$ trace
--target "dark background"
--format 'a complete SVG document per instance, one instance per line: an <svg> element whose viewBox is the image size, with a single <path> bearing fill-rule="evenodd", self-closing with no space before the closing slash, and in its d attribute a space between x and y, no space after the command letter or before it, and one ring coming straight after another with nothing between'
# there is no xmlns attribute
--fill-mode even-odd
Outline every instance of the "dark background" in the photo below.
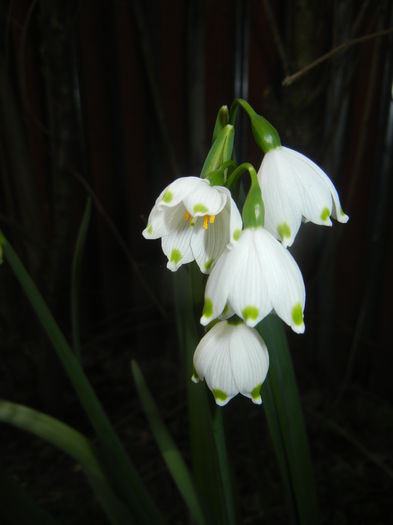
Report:
<svg viewBox="0 0 393 525"><path fill-rule="evenodd" d="M157 194L176 176L198 175L208 150L218 108L241 95L278 128L283 144L303 152L325 169L337 187L350 223L326 228L304 224L291 250L303 272L307 291L305 335L288 334L308 428L323 519L326 524L390 524L393 465L392 299L392 143L393 139L392 46L393 9L391 1L235 0L112 0L0 0L0 225L37 283L63 330L70 336L70 293L71 263L77 233L88 195L92 198L93 210L82 268L81 307L82 356L86 372L169 523L186 523L186 512L160 458L134 390L128 362L137 358L177 442L188 458L188 436L184 396L185 384L173 313L173 280L158 242L144 240L140 235ZM6 262L0 269L0 397L51 413L90 435L91 431L58 362ZM76 464L39 440L2 425L0 437L1 463L7 474L63 523L105 522ZM279 477L265 423L259 411L243 398L237 398L224 410L242 523L287 523ZM242 118L237 127L237 159L259 165L262 157L252 140L247 119ZM289 77L326 53L325 59L297 78Z"/></svg>

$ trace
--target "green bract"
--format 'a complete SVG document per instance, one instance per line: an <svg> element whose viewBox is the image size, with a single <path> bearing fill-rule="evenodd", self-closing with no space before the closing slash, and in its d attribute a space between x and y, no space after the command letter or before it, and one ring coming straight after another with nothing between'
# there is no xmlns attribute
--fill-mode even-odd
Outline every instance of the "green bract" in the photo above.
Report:
<svg viewBox="0 0 393 525"><path fill-rule="evenodd" d="M217 116L213 133L213 143L217 138L220 132L222 131L225 126L229 124L229 113L228 108L225 104L224 106L222 106L218 112Z"/></svg>
<svg viewBox="0 0 393 525"><path fill-rule="evenodd" d="M206 178L210 172L218 170L223 164L229 160L231 160L233 148L234 134L234 126L229 124L224 126L218 134L205 160L200 176L202 178Z"/></svg>

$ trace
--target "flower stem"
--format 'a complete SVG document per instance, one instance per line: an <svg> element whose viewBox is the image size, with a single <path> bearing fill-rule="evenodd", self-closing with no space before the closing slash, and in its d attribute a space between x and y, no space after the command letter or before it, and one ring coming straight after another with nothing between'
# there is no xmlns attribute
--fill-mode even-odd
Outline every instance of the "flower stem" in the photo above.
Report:
<svg viewBox="0 0 393 525"><path fill-rule="evenodd" d="M246 171L249 173L251 180L251 185L244 204L242 214L244 227L264 227L264 220L265 210L261 190L255 168L249 163L243 163L234 170L227 181L226 185L230 190L242 173Z"/></svg>
<svg viewBox="0 0 393 525"><path fill-rule="evenodd" d="M213 425L214 436L216 445L219 467L224 495L226 518L226 522L229 525L236 525L236 514L234 506L234 500L232 490L230 471L230 465L228 459L222 411L222 407L216 407Z"/></svg>
<svg viewBox="0 0 393 525"><path fill-rule="evenodd" d="M228 179L226 183L226 187L231 190L232 186L235 184L241 174L247 171L249 172L251 177L251 171L252 169L255 173L255 170L251 163L246 162L239 165L231 174Z"/></svg>

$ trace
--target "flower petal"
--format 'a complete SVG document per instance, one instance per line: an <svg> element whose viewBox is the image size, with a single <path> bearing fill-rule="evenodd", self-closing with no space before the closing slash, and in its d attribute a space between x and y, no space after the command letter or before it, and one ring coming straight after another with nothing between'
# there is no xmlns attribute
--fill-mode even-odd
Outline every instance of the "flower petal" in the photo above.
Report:
<svg viewBox="0 0 393 525"><path fill-rule="evenodd" d="M164 207L168 207L172 208L181 202L188 194L193 192L196 188L200 186L201 179L198 177L188 176L190 177L181 177L176 179L163 190L156 200L155 206Z"/></svg>
<svg viewBox="0 0 393 525"><path fill-rule="evenodd" d="M183 205L181 203L173 208L165 208L155 205L149 215L147 227L143 230L142 235L147 239L156 239L168 235L173 232L182 228L183 227L185 210Z"/></svg>
<svg viewBox="0 0 393 525"><path fill-rule="evenodd" d="M284 246L289 246L292 244L301 224L301 213L302 199L296 179L293 177L291 164L283 154L282 146L269 151L265 156L258 172L258 177L261 189L265 207L265 228L269 231L277 238L281 239Z"/></svg>
<svg viewBox="0 0 393 525"><path fill-rule="evenodd" d="M189 213L194 216L212 215L216 215L221 212L230 196L230 193L228 189L220 186L210 186L208 179L199 179L200 184L194 188L192 192L189 192L183 200L185 206Z"/></svg>
<svg viewBox="0 0 393 525"><path fill-rule="evenodd" d="M229 346L228 342L234 327L227 325L226 321L222 321L213 326L209 332L203 337L196 349L193 360L194 366L197 373L200 378L205 380L208 386L214 395L218 405L223 406L229 402L238 392L231 367L231 361L229 357Z"/></svg>
<svg viewBox="0 0 393 525"><path fill-rule="evenodd" d="M282 151L291 165L292 169L292 176L298 186L302 201L300 211L306 220L311 221L316 224L331 226L330 215L331 215L332 201L330 190L324 181L315 170L316 165L310 161L310 163L304 161L305 157L297 152L288 148L283 147Z"/></svg>
<svg viewBox="0 0 393 525"><path fill-rule="evenodd" d="M233 282L236 277L239 266L240 268L242 255L241 251L229 250L227 247L214 265L207 281L205 292L205 303L202 316L200 321L202 325L206 325L221 314L225 307Z"/></svg>
<svg viewBox="0 0 393 525"><path fill-rule="evenodd" d="M229 206L229 242L233 243L237 242L240 238L242 230L243 223L242 222L242 218L238 208L234 200L230 197L225 208L226 210Z"/></svg>
<svg viewBox="0 0 393 525"><path fill-rule="evenodd" d="M260 395L259 390L266 377L269 366L269 357L265 342L256 330L241 323L235 329L229 342L230 348L230 355L231 365L238 391L243 395L250 398L255 404L261 404L262 401Z"/></svg>
<svg viewBox="0 0 393 525"><path fill-rule="evenodd" d="M203 220L199 218L194 229L194 234L191 240L191 247L196 261L201 271L206 274L210 273L212 267L214 263L220 256L224 252L226 245L229 241L229 206L226 206L215 218L214 223L208 225L206 230L202 227Z"/></svg>
<svg viewBox="0 0 393 525"><path fill-rule="evenodd" d="M345 223L348 221L349 217L343 212L337 190L329 177L319 166L306 156L296 151L289 148L283 147L286 155L291 157L296 162L295 166L298 173L302 172L300 176L304 178L302 183L304 184L306 190L313 192L309 185L312 184L311 179L318 180L325 188L325 194L330 193L330 199L326 198L329 202L321 208L320 214L322 215L325 207L329 209L334 218L340 222ZM312 218L308 219L318 224L326 224L331 225L326 222L317 222ZM333 200L334 207L332 211L332 201ZM321 185L319 185L319 190L321 193ZM305 179L307 176L307 182Z"/></svg>
<svg viewBox="0 0 393 525"><path fill-rule="evenodd" d="M207 371L210 367L214 354L212 350L220 344L220 340L225 330L224 322L219 322L210 329L203 337L199 343L194 353L193 360L193 364L196 372L201 380L204 380Z"/></svg>
<svg viewBox="0 0 393 525"><path fill-rule="evenodd" d="M283 247L270 233L263 229L259 229L255 231L259 238L257 244L258 254L258 258L261 268L266 276L266 280L267 292L271 301L272 305L278 316L282 318L296 333L300 333L304 332L303 312L305 303L305 290L303 278L299 268L288 250Z"/></svg>
<svg viewBox="0 0 393 525"><path fill-rule="evenodd" d="M183 220L181 227L168 235L162 237L162 249L168 259L167 268L175 272L181 265L190 262L194 260L191 248L191 239L193 232L193 227L188 222Z"/></svg>
<svg viewBox="0 0 393 525"><path fill-rule="evenodd" d="M232 249L232 253L236 254L240 260L240 263L233 278L233 283L228 298L228 302L238 316L242 318L248 326L254 326L272 311L272 304L269 296L267 293L267 281L268 276L263 268L260 267L254 238L260 229L247 229L242 232L240 240Z"/></svg>

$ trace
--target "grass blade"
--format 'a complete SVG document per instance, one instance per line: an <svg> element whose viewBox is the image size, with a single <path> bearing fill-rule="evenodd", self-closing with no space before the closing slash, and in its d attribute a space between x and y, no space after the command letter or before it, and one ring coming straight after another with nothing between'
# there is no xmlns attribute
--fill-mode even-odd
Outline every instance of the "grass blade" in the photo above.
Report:
<svg viewBox="0 0 393 525"><path fill-rule="evenodd" d="M268 416L269 412L276 411L278 426L271 417L267 417L269 426L275 439L279 440L278 427L282 437L282 446L278 447L277 441L274 443L276 451L279 447L278 462L283 474L284 483L289 478L295 503L298 523L302 525L316 525L320 522L312 464L300 399L292 363L284 329L281 321L274 315L269 315L258 327L264 339L269 350L270 362L269 374L271 390L271 396L265 387L262 391L264 397L265 409ZM284 455L287 461L282 460Z"/></svg>
<svg viewBox="0 0 393 525"><path fill-rule="evenodd" d="M71 293L71 315L72 333L73 349L77 357L81 359L79 320L79 301L80 279L81 264L87 235L88 228L90 221L92 205L90 197L88 198L78 233L74 253L72 264Z"/></svg>
<svg viewBox="0 0 393 525"><path fill-rule="evenodd" d="M68 343L33 281L25 269L19 258L0 231L0 242L2 246L5 258L9 264L31 304L35 313L53 346L96 433L102 450L101 458L107 474L111 479L118 493L129 506L133 514L137 516L141 523L151 524L162 523L160 515L129 457L126 453L119 439L112 426L78 360L73 353Z"/></svg>
<svg viewBox="0 0 393 525"><path fill-rule="evenodd" d="M27 432L31 433L43 439L72 457L83 469L93 490L111 522L116 525L121 524L127 525L131 521L131 516L124 505L115 496L108 484L90 441L83 435L68 425L52 417L25 406L0 400L0 422L7 423Z"/></svg>
<svg viewBox="0 0 393 525"><path fill-rule="evenodd" d="M195 490L194 484L187 466L159 414L157 407L151 394L147 387L140 369L134 359L131 363L132 371L136 387L151 428L164 460L175 483L187 506L192 517L198 525L204 525L206 521Z"/></svg>

